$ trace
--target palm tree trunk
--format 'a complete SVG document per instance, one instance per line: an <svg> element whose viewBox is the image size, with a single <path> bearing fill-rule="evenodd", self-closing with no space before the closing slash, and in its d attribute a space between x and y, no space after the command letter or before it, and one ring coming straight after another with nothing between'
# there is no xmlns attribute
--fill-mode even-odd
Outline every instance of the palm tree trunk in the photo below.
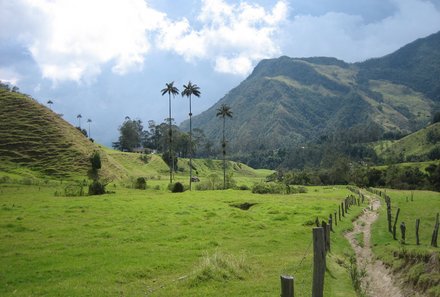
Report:
<svg viewBox="0 0 440 297"><path fill-rule="evenodd" d="M223 188L225 191L226 187L226 150L225 133L225 116L223 116L223 141L222 145L223 159L223 173L224 181Z"/></svg>
<svg viewBox="0 0 440 297"><path fill-rule="evenodd" d="M171 95L169 92L169 155L170 161L169 159L170 171L170 183L172 183L173 179L174 162L174 158L172 156L172 132L171 113Z"/></svg>
<svg viewBox="0 0 440 297"><path fill-rule="evenodd" d="M191 103L191 94L189 97L189 107L190 111L189 113L190 121L190 125L189 142L189 146L190 166L190 177L189 186L190 192L192 189L192 120Z"/></svg>

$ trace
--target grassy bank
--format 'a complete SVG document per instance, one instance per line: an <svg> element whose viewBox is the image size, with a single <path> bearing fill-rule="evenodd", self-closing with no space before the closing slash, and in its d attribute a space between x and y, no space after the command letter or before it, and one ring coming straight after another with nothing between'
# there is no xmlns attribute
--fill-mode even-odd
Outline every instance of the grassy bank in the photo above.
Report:
<svg viewBox="0 0 440 297"><path fill-rule="evenodd" d="M440 212L440 193L427 191L409 191L387 190L387 194L391 197L393 222L395 218L397 209L400 208L400 212L397 224L397 240L393 240L393 236L388 230L385 201L383 201L378 221L373 225L372 240L374 253L395 271L400 273L406 282L412 284L421 291L425 291L431 296L440 296L440 264L439 260L440 252L440 248L434 248L430 246L432 233L435 223L435 215ZM420 246L416 245L415 224L416 219L421 219L419 232L420 240ZM401 236L400 227L401 222L405 222L406 228L406 236L405 245L401 241Z"/></svg>

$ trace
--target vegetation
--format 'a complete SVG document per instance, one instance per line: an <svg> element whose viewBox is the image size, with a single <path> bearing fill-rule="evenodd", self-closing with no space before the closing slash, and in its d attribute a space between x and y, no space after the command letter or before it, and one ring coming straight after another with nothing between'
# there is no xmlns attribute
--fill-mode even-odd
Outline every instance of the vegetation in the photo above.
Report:
<svg viewBox="0 0 440 297"><path fill-rule="evenodd" d="M386 207L380 208L380 215L378 221L373 225L372 242L373 250L375 254L395 271L399 271L406 283L410 283L428 296L440 296L440 283L438 267L440 267L439 259L440 255L438 248L434 248L430 246L432 232L434 228L436 216L440 209L440 196L439 192L416 191L387 190L386 193L391 197L392 215L393 221L396 214L397 208L400 208L399 218L397 222L398 227L402 221L407 225L405 245L401 241L401 235L399 231L397 233L397 240L393 240L392 234L388 232ZM420 245L416 246L415 224L416 219L420 219L420 227L419 231L420 241Z"/></svg>

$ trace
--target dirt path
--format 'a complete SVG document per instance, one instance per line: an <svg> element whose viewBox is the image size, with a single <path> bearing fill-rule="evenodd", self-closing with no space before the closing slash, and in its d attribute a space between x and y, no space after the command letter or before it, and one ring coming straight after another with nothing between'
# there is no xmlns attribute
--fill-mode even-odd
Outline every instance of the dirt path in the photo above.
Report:
<svg viewBox="0 0 440 297"><path fill-rule="evenodd" d="M384 265L381 261L377 260L373 254L370 241L371 237L371 225L378 217L378 210L380 206L380 200L374 197L370 197L370 207L364 210L364 212L354 223L353 231L346 233L345 236L349 241L356 254L358 269L365 269L366 275L362 280L362 287L367 296L374 297L378 296L397 297L403 297L408 296L394 283L392 273ZM361 247L355 238L358 233L363 233L363 239L364 243Z"/></svg>

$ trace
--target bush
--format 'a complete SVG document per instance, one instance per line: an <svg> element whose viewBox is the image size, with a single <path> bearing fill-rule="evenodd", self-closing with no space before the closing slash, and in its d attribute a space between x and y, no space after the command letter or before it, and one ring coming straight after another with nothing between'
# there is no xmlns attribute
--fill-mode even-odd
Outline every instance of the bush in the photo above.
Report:
<svg viewBox="0 0 440 297"><path fill-rule="evenodd" d="M288 188L288 192L291 194L303 193L307 193L307 188L306 188L302 186L297 186L299 187L290 187Z"/></svg>
<svg viewBox="0 0 440 297"><path fill-rule="evenodd" d="M252 193L263 194L284 194L286 190L286 189L285 185L273 182L259 182L261 183L255 184L252 188Z"/></svg>
<svg viewBox="0 0 440 297"><path fill-rule="evenodd" d="M240 190L250 190L250 188L246 185L241 185L237 188Z"/></svg>
<svg viewBox="0 0 440 297"><path fill-rule="evenodd" d="M177 182L173 184L169 184L171 185L171 192L174 193L179 193L184 192L184 187L182 183L178 182Z"/></svg>
<svg viewBox="0 0 440 297"><path fill-rule="evenodd" d="M140 189L145 190L147 185L146 181L144 177L141 177L137 178L137 179L135 183L135 189Z"/></svg>
<svg viewBox="0 0 440 297"><path fill-rule="evenodd" d="M105 194L105 185L104 185L98 181L93 181L93 183L89 185L89 189L88 194L91 195L100 195Z"/></svg>

